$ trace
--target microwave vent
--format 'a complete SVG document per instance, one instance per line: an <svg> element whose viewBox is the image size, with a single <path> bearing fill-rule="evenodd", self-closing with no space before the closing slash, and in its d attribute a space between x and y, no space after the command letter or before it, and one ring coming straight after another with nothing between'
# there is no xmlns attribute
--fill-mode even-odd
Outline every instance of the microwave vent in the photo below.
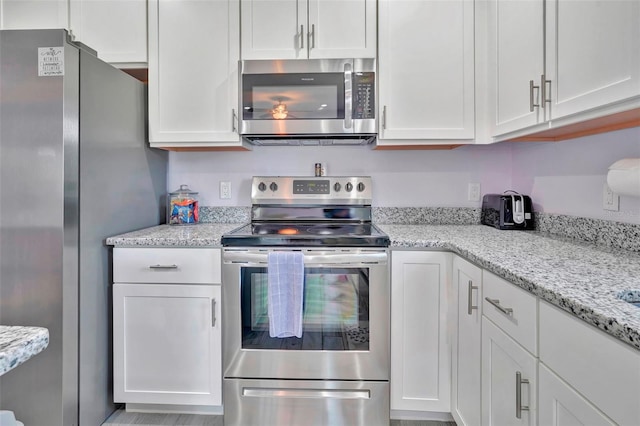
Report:
<svg viewBox="0 0 640 426"><path fill-rule="evenodd" d="M250 144L258 146L334 146L357 145L366 145L373 144L376 140L376 134L353 134L349 135L289 135L285 136L263 135L244 135L243 138Z"/></svg>

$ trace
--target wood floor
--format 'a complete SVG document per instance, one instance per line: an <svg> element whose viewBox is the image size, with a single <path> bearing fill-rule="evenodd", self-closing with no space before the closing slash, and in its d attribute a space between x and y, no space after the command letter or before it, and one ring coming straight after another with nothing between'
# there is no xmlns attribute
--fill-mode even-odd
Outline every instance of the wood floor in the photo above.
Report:
<svg viewBox="0 0 640 426"><path fill-rule="evenodd" d="M102 426L128 426L132 425L153 426L223 426L223 418L219 415L199 415L177 414L160 414L138 413L128 413L123 410L117 410ZM398 420L391 420L390 426L456 426L455 422L418 421Z"/></svg>

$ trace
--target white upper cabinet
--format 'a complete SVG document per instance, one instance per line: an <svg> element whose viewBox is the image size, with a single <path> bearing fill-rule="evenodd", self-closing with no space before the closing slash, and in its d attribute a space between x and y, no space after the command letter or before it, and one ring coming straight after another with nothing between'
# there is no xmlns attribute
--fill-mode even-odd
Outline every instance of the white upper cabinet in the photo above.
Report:
<svg viewBox="0 0 640 426"><path fill-rule="evenodd" d="M566 116L634 97L640 96L640 2L635 0L578 1L563 0L546 0L546 78L549 82L547 90L549 100L547 117L552 119Z"/></svg>
<svg viewBox="0 0 640 426"><path fill-rule="evenodd" d="M240 139L237 129L239 37L239 0L149 0L149 132L151 146L165 149L235 147L240 146Z"/></svg>
<svg viewBox="0 0 640 426"><path fill-rule="evenodd" d="M70 0L70 27L76 39L96 50L99 58L107 62L118 64L141 64L146 67L147 57L147 0Z"/></svg>
<svg viewBox="0 0 640 426"><path fill-rule="evenodd" d="M434 144L451 143L453 139L465 143L472 142L474 137L474 0L451 0L447 1L427 0L379 0L379 84L379 145L410 144Z"/></svg>
<svg viewBox="0 0 640 426"><path fill-rule="evenodd" d="M493 135L498 136L533 128L534 132L640 107L640 2L623 0L589 1L559 0L490 0L489 20L490 108L494 116Z"/></svg>
<svg viewBox="0 0 640 426"><path fill-rule="evenodd" d="M0 29L34 29L63 28L69 30L74 39L97 51L98 57L107 62L123 66L146 66L147 58L147 0L52 0L48 1L14 0L0 0Z"/></svg>
<svg viewBox="0 0 640 426"><path fill-rule="evenodd" d="M242 40L242 59L296 59L319 58L376 58L376 0L241 0Z"/></svg>
<svg viewBox="0 0 640 426"><path fill-rule="evenodd" d="M69 21L68 16L69 0L52 0L48 1L36 0L0 0L0 29L6 30L11 29L39 29L60 28L69 29Z"/></svg>
<svg viewBox="0 0 640 426"><path fill-rule="evenodd" d="M491 80L489 92L490 107L495 113L494 134L500 134L534 125L544 120L541 108L537 107L540 103L540 82L544 73L544 41L543 0L508 1L502 0L494 0L489 3L489 63Z"/></svg>

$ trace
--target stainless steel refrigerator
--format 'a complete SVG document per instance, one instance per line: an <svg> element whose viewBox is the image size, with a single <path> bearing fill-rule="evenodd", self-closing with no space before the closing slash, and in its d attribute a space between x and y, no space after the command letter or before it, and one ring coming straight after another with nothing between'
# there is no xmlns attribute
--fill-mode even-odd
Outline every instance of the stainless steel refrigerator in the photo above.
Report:
<svg viewBox="0 0 640 426"><path fill-rule="evenodd" d="M0 30L0 324L42 326L50 331L50 344L46 350L0 378L0 409L12 410L26 426L100 425L114 410L112 394L111 302L111 252L105 244L105 237L162 223L166 185L166 152L148 148L146 141L146 100L144 84L99 59L87 49L71 42L65 30Z"/></svg>

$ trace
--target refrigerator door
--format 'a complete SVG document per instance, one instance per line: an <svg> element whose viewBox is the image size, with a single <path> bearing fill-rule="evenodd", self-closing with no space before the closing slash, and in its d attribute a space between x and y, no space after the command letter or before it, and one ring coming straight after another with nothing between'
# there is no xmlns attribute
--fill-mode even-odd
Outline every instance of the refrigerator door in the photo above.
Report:
<svg viewBox="0 0 640 426"><path fill-rule="evenodd" d="M0 378L0 408L14 411L18 419L29 425L77 424L77 406L71 402L77 398L77 300L78 278L77 236L78 230L78 172L79 60L78 49L66 42L66 32L61 30L21 31L0 31L0 323L6 325L29 325L46 327L50 334L50 343L47 349L26 363ZM55 68L64 75L41 75ZM44 48L54 48L55 55L46 55Z"/></svg>

